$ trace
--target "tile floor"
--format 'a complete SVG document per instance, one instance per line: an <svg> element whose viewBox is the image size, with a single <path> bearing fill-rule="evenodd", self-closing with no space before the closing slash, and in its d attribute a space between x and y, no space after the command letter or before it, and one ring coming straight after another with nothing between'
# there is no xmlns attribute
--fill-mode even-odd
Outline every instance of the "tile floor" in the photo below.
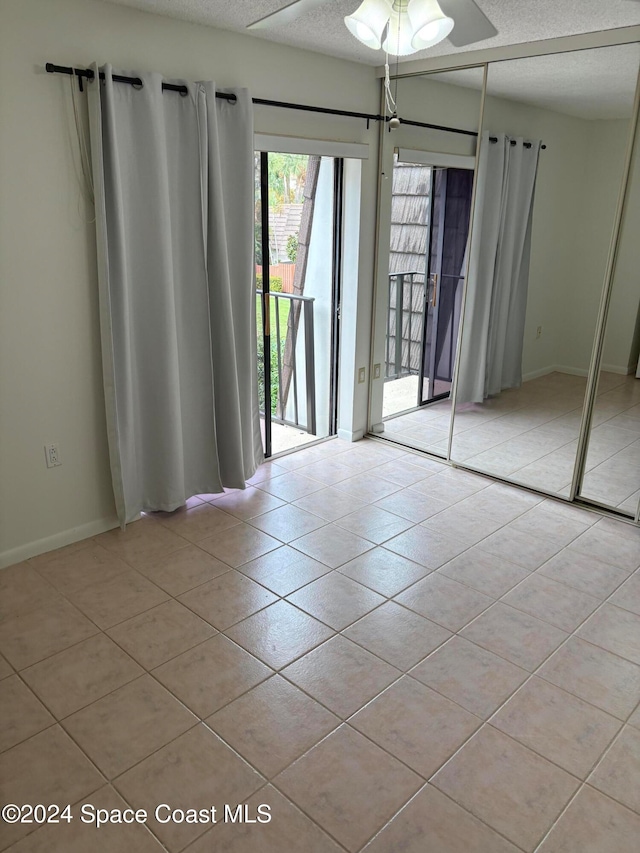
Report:
<svg viewBox="0 0 640 853"><path fill-rule="evenodd" d="M560 373L553 373L525 383L521 388L509 390L481 405L467 404L458 407L455 414L452 458L471 467L533 487L568 495L572 477L586 383L586 378ZM637 486L640 479L640 378L603 372L600 382L586 464L583 494L594 500L635 514L640 497ZM447 400L385 420L385 437L437 454L446 455L451 414L451 402Z"/></svg>
<svg viewBox="0 0 640 853"><path fill-rule="evenodd" d="M0 824L0 849L18 853L160 853L340 853L517 853L636 853L640 836L640 529L369 440L351 444L333 440L262 465L247 490L193 498L185 510L151 517L0 572L0 801L69 804L108 808L203 808L246 802L251 817L260 803L272 807L270 824L150 822L123 826Z"/></svg>

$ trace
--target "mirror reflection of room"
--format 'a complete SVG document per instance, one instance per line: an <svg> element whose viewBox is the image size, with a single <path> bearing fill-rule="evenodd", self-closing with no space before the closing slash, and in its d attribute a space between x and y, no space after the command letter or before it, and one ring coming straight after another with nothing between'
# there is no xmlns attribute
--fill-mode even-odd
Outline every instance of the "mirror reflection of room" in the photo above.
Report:
<svg viewBox="0 0 640 853"><path fill-rule="evenodd" d="M640 270L638 262L638 235L640 231L640 138L636 137L635 147L609 303L601 366L598 378L597 394L592 417L580 496L586 499L632 516L636 515L640 501ZM618 148L623 144L620 132L617 136Z"/></svg>
<svg viewBox="0 0 640 853"><path fill-rule="evenodd" d="M588 372L621 180L638 68L639 46L627 45L489 64L459 364L451 458L469 467L566 497L570 496ZM619 372L603 373L600 390L604 395L625 378ZM608 431L607 445L615 452L615 433ZM637 316L637 288L634 305L627 306Z"/></svg>
<svg viewBox="0 0 640 853"><path fill-rule="evenodd" d="M388 203L391 212L387 288L384 309L384 379L382 408L384 437L446 457L451 417L451 394L461 312L467 242L469 233L476 148L484 68L471 68L461 74L446 72L397 80L392 84L400 112L409 119L452 128L448 131L415 126L403 121L400 128L384 134Z"/></svg>

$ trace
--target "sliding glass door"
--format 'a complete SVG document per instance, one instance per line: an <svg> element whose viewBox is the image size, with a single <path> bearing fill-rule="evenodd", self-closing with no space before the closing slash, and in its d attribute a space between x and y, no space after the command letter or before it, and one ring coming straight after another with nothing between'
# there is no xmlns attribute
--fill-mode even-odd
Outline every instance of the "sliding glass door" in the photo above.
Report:
<svg viewBox="0 0 640 853"><path fill-rule="evenodd" d="M264 448L266 457L336 434L338 325L340 284L342 217L342 160L314 155L271 152L258 152L255 157L256 171L255 235L257 344L260 405Z"/></svg>

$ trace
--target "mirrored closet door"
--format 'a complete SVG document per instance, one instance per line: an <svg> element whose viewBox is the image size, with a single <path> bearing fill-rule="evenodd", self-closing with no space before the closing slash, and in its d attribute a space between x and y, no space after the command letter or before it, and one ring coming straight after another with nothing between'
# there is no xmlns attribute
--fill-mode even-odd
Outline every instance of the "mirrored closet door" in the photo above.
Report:
<svg viewBox="0 0 640 853"><path fill-rule="evenodd" d="M459 72L448 72L410 77L392 82L392 92L403 121L398 129L386 128L383 135L378 308L376 313L375 362L380 365L382 382L377 384L375 432L400 443L446 458L451 418L451 393L460 324L466 252L470 227L476 150L480 119L484 66Z"/></svg>
<svg viewBox="0 0 640 853"><path fill-rule="evenodd" d="M571 494L589 368L623 172L638 70L638 45L627 45L493 63L488 68L478 182L459 361L451 459L478 470L565 497Z"/></svg>
<svg viewBox="0 0 640 853"><path fill-rule="evenodd" d="M638 116L637 90L640 44L628 44L489 63L483 66L403 78L397 81L398 113L415 121L383 133L381 190L379 196L379 242L370 421L373 433L467 468L569 500L581 500L636 516L640 495L640 241L640 167L630 155ZM419 123L454 127L478 136L417 127ZM380 366L383 381L375 382L375 365Z"/></svg>

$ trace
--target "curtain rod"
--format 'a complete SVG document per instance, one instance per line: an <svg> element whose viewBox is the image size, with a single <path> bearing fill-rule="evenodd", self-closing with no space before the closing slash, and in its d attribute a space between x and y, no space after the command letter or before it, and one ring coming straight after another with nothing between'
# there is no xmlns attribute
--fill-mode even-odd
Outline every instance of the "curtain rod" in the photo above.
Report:
<svg viewBox="0 0 640 853"><path fill-rule="evenodd" d="M252 98L253 104L331 115L364 119L367 123L367 129L371 121L389 121L388 117L383 115L335 109L295 103L258 98ZM94 79L94 73L92 69L81 69L47 63L45 67L48 73L59 73L77 76L81 90L83 78ZM478 136L477 132L457 128L401 119L404 124L463 135ZM113 74L112 79L117 82L128 83L134 86L142 86L142 80L139 78ZM162 90L177 91L183 96L187 96L188 90L185 85L171 84L162 82ZM236 96L230 93L216 92L216 97L232 102L236 102ZM104 72L99 72L100 79L104 79Z"/></svg>

